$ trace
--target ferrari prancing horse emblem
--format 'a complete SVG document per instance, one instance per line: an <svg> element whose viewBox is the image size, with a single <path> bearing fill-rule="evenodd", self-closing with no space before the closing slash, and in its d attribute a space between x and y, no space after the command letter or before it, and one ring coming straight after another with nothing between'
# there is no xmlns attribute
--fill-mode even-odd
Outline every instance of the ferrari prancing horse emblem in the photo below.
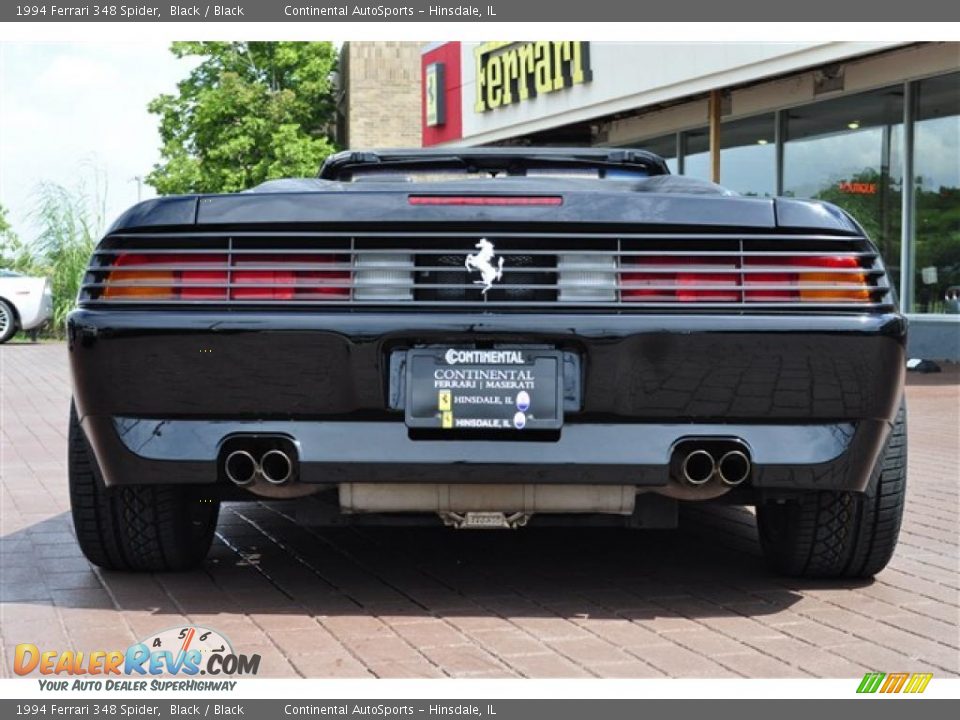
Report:
<svg viewBox="0 0 960 720"><path fill-rule="evenodd" d="M475 280L473 284L480 284L484 286L482 293L485 297L487 291L492 287L494 282L498 281L502 278L504 261L503 257L497 258L497 266L493 264L495 253L494 245L483 237L475 246L480 252L468 255L465 260L465 266L468 271L478 270L481 274L481 280Z"/></svg>

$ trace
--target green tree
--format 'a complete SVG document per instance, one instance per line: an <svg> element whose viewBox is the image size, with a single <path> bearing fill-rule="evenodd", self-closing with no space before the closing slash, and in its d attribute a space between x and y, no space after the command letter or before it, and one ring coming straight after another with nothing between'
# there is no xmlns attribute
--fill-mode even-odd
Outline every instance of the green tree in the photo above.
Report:
<svg viewBox="0 0 960 720"><path fill-rule="evenodd" d="M336 65L336 49L328 42L174 42L170 51L180 59L189 56L203 58L188 77L178 84L178 94L157 96L148 106L150 112L159 115L163 158L146 179L161 194L239 191L273 178L314 175L323 160L335 149L331 136L336 106L331 77Z"/></svg>

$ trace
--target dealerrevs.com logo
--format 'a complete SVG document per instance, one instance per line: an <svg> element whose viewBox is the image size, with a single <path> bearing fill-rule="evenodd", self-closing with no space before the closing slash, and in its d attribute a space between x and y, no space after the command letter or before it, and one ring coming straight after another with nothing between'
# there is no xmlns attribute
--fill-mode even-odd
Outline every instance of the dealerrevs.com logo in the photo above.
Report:
<svg viewBox="0 0 960 720"><path fill-rule="evenodd" d="M217 682L212 678L255 675L259 672L260 654L247 655L235 652L229 640L219 632L205 627L189 626L164 630L122 650L64 651L40 648L34 644L22 643L15 646L13 667L16 674L22 676L37 672L45 676L90 676L84 679L64 680L41 680L42 689L57 690L93 689L98 690L148 690L147 680L119 680L112 677L125 676L129 678L167 676L212 676L209 681L174 684L168 682L150 681L149 689L231 689L236 682Z"/></svg>

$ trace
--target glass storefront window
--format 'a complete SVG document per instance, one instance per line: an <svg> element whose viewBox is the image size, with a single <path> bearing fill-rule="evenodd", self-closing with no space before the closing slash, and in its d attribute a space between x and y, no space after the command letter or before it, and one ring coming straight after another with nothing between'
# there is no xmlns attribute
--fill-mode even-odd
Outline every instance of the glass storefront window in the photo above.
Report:
<svg viewBox="0 0 960 720"><path fill-rule="evenodd" d="M704 180L711 180L711 174L709 144L709 129L705 127L687 131L682 134L684 175Z"/></svg>
<svg viewBox="0 0 960 720"><path fill-rule="evenodd" d="M815 103L786 111L786 139L783 149L783 195L826 200L844 208L863 226L867 233L878 245L895 284L899 287L901 216L903 87L898 86Z"/></svg>
<svg viewBox="0 0 960 720"><path fill-rule="evenodd" d="M770 113L765 115L724 122L721 127L720 140L720 159L721 175L720 184L729 189L747 196L774 196L776 191L776 168L775 115ZM698 128L683 133L684 159L684 175L711 181L711 173L708 128Z"/></svg>
<svg viewBox="0 0 960 720"><path fill-rule="evenodd" d="M776 194L776 169L775 114L768 114L722 123L720 131L720 185L746 196L772 197Z"/></svg>
<svg viewBox="0 0 960 720"><path fill-rule="evenodd" d="M915 228L914 271L914 312L960 314L960 72L921 81L917 84L917 100L914 130Z"/></svg>

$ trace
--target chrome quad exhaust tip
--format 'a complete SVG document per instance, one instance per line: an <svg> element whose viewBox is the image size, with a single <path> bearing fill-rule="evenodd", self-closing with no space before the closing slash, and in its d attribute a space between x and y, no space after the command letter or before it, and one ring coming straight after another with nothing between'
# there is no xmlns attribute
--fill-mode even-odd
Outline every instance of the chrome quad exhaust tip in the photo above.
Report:
<svg viewBox="0 0 960 720"><path fill-rule="evenodd" d="M732 450L721 456L716 466L719 479L725 484L729 486L736 486L742 484L750 475L752 465L746 454L738 450Z"/></svg>
<svg viewBox="0 0 960 720"><path fill-rule="evenodd" d="M684 480L693 485L702 485L708 482L714 475L717 471L717 466L713 456L707 451L703 449L698 449L690 452L684 456L681 465L681 472Z"/></svg>
<svg viewBox="0 0 960 720"><path fill-rule="evenodd" d="M261 458L259 465L260 472L264 480L274 485L281 485L290 480L293 474L293 463L290 457L286 452L277 449L273 449L266 452Z"/></svg>
<svg viewBox="0 0 960 720"><path fill-rule="evenodd" d="M669 474L671 483L668 487L673 495L688 499L710 499L725 494L728 490L750 481L753 471L750 449L741 439L734 437L688 436L677 441L671 451Z"/></svg>
<svg viewBox="0 0 960 720"><path fill-rule="evenodd" d="M242 435L238 434L224 438L219 456L219 477L239 487L243 487L247 490L257 492L271 488L278 489L283 485L285 492L288 488L298 485L299 469L298 449L295 441L285 436L277 435Z"/></svg>
<svg viewBox="0 0 960 720"><path fill-rule="evenodd" d="M244 450L238 450L232 452L227 455L224 461L224 472L227 478L233 483L238 486L246 486L253 482L256 478L259 472L259 467L257 462L252 454Z"/></svg>

